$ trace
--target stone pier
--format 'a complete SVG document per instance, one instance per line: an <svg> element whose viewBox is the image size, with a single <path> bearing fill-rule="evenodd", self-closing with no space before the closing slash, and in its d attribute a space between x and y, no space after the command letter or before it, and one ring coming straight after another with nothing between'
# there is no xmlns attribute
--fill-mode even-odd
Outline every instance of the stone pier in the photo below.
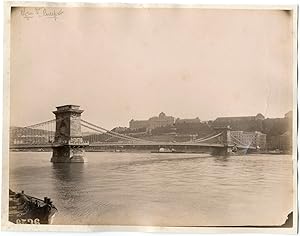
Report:
<svg viewBox="0 0 300 236"><path fill-rule="evenodd" d="M225 156L226 156L230 155L231 151L232 148L229 145L229 144L231 141L231 137L230 132L231 128L229 127L214 127L215 131L218 133L222 133L220 136L220 143L224 145L224 147L214 148L212 155Z"/></svg>
<svg viewBox="0 0 300 236"><path fill-rule="evenodd" d="M85 154L84 148L89 145L83 141L81 130L81 114L84 110L80 110L78 105L66 105L62 106L58 106L56 111L53 111L56 117L56 128L54 141L53 146L53 154L50 162L57 163L80 163L85 162L84 154Z"/></svg>

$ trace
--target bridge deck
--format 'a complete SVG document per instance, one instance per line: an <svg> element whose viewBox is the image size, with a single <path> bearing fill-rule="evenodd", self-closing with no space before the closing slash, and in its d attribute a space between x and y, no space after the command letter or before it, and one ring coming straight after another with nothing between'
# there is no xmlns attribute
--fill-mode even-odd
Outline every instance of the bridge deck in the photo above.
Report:
<svg viewBox="0 0 300 236"><path fill-rule="evenodd" d="M109 147L132 146L130 147L139 146L170 146L174 147L179 146L183 146L204 147L210 147L221 148L226 146L222 144L199 143L192 142L182 143L160 142L158 143L153 142L153 143L149 142L141 143L143 142L137 143L123 143L119 142L121 143L94 143L87 145L90 147ZM18 144L10 145L10 149L39 149L57 147L62 145L50 143L48 144ZM255 149L255 147L251 147L238 145L237 148L246 149ZM228 147L232 147L235 145L228 145Z"/></svg>

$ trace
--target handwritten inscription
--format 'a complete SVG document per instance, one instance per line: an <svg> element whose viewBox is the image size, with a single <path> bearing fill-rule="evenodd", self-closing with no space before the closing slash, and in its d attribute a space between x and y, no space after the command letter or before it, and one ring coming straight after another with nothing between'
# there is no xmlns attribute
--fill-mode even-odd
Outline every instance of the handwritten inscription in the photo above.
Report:
<svg viewBox="0 0 300 236"><path fill-rule="evenodd" d="M21 16L28 20L34 18L48 18L52 19L56 21L58 18L64 14L64 11L60 8L49 8L42 7L38 8L22 8L20 12Z"/></svg>

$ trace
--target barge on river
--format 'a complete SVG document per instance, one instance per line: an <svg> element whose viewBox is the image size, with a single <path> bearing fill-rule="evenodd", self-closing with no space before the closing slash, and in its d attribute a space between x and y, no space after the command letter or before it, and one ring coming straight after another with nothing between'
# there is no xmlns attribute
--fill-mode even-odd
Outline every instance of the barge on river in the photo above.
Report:
<svg viewBox="0 0 300 236"><path fill-rule="evenodd" d="M13 223L20 224L51 224L54 217L58 210L52 203L50 198L46 197L45 196L44 200L33 197L26 194L22 191L21 193L16 193L9 189L9 221Z"/></svg>

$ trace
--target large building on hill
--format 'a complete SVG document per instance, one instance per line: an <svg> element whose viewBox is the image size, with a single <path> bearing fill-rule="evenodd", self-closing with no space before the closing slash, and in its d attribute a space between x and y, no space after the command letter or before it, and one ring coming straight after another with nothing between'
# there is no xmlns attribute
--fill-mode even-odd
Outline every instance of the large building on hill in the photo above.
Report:
<svg viewBox="0 0 300 236"><path fill-rule="evenodd" d="M253 131L260 131L262 130L263 120L266 118L260 113L259 113L255 116L250 116L230 117L220 117L211 123L213 127L225 127L229 126L234 130Z"/></svg>
<svg viewBox="0 0 300 236"><path fill-rule="evenodd" d="M147 129L149 126L149 121L147 120L134 120L132 119L129 123L129 128L133 130L143 129Z"/></svg>
<svg viewBox="0 0 300 236"><path fill-rule="evenodd" d="M151 130L155 128L168 126L172 126L174 123L175 118L171 116L167 116L164 112L160 112L159 116L152 117L147 120L134 120L132 119L129 123L129 128L133 130L141 129L144 128L148 130L150 129Z"/></svg>
<svg viewBox="0 0 300 236"><path fill-rule="evenodd" d="M200 120L197 116L197 118L191 119L183 119L177 118L175 122L175 124L200 124Z"/></svg>
<svg viewBox="0 0 300 236"><path fill-rule="evenodd" d="M274 118L266 119L264 122L264 128L263 132L267 134L267 148L270 150L279 149L284 151L285 152L290 153L292 150L292 142L293 128L292 121L293 115L292 111L289 111L289 112L285 114L283 118Z"/></svg>

